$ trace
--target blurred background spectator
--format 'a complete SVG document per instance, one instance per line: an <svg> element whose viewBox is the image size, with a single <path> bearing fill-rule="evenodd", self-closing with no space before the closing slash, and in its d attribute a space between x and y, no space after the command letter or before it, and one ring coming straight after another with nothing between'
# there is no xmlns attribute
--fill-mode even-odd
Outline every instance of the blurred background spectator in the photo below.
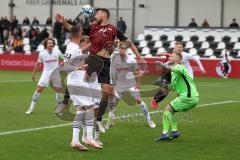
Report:
<svg viewBox="0 0 240 160"><path fill-rule="evenodd" d="M204 19L203 24L202 22L202 27L206 27L206 28L211 26L209 24L207 20L208 19Z"/></svg>
<svg viewBox="0 0 240 160"><path fill-rule="evenodd" d="M232 21L232 23L228 26L231 28L235 28L239 27L239 24L237 23L235 17Z"/></svg>
<svg viewBox="0 0 240 160"><path fill-rule="evenodd" d="M35 26L39 25L39 22L35 16L32 22L32 25L36 25Z"/></svg>
<svg viewBox="0 0 240 160"><path fill-rule="evenodd" d="M16 36L15 37L13 43L13 48L14 52L23 52L23 42L22 38L18 35Z"/></svg>
<svg viewBox="0 0 240 160"><path fill-rule="evenodd" d="M52 25L52 21L51 17L49 17L46 22L46 25Z"/></svg>
<svg viewBox="0 0 240 160"><path fill-rule="evenodd" d="M28 17L25 17L22 23L22 25L30 25L30 21Z"/></svg>
<svg viewBox="0 0 240 160"><path fill-rule="evenodd" d="M189 23L188 27L198 27L197 23L195 22L195 18L192 18L190 23Z"/></svg>
<svg viewBox="0 0 240 160"><path fill-rule="evenodd" d="M120 17L119 21L117 23L117 28L122 32L125 34L126 32L127 26L124 20L123 21L123 17Z"/></svg>

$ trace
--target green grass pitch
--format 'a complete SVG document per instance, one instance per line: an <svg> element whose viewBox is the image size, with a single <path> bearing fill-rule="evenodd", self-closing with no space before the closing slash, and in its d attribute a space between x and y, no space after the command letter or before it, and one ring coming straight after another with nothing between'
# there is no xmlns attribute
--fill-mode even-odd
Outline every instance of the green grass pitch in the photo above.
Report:
<svg viewBox="0 0 240 160"><path fill-rule="evenodd" d="M160 135L162 127L161 120L154 114L154 119L158 127L154 129L149 128L144 121L135 119L117 120L115 126L109 130L101 138L104 143L104 149L100 150L91 149L85 153L79 152L72 150L69 146L71 140L72 130L71 125L54 128L23 132L12 133L12 131L17 131L26 129L46 127L48 126L72 123L69 121L64 121L55 116L54 109L55 93L49 88L44 91L40 98L33 115L27 116L24 113L29 106L32 94L35 88L36 83L31 82L31 72L22 72L0 71L0 160L96 160L144 160L148 159L153 160L178 160L182 159L201 160L240 160L240 154L240 79L196 78L196 84L200 93L200 106L192 110L191 118L186 121L179 121L178 125L181 135L179 139L167 142L155 142L154 139ZM139 113L140 109L136 106L128 106L125 102L121 101L118 107L118 115L123 115L127 113ZM161 103L161 107L165 106L175 95L173 93ZM141 87L142 90L150 90L155 88L149 84ZM155 77L147 77L142 80L152 82ZM144 97L145 102L149 105L150 97Z"/></svg>

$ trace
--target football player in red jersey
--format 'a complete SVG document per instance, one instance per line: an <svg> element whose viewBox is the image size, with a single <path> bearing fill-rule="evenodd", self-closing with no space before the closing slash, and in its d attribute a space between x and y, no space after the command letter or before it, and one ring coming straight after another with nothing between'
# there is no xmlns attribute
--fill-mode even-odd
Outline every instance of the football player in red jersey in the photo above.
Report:
<svg viewBox="0 0 240 160"><path fill-rule="evenodd" d="M97 112L97 124L101 132L105 133L105 129L102 123L102 117L108 105L108 101L109 97L113 92L113 88L110 82L110 60L111 54L114 50L115 46L114 42L116 38L122 41L128 41L132 43L131 49L136 56L138 63L144 63L144 62L139 53L136 47L128 38L128 37L121 32L113 25L109 24L109 18L110 14L108 9L104 8L97 8L95 16L95 23L91 25L87 28L83 28L83 33L89 35L91 45L90 51L90 55L86 63L88 64L86 79L90 77L93 72L97 72L98 76L98 80L101 84L102 96L99 109ZM56 20L62 23L65 28L69 30L72 26L66 21L62 15L58 14L55 16Z"/></svg>

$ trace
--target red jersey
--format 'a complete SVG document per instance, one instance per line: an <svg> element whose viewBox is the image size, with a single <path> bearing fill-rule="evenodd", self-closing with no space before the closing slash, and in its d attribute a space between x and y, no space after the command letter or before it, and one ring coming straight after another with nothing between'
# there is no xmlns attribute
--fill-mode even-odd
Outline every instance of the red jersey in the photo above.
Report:
<svg viewBox="0 0 240 160"><path fill-rule="evenodd" d="M89 38L91 43L92 44L90 49L90 53L94 54L102 50L106 46L108 42L113 42L117 38L121 41L127 40L128 38L114 26L110 24L108 24L104 26L102 26L98 24L92 24L87 32L86 30L85 33L89 34Z"/></svg>

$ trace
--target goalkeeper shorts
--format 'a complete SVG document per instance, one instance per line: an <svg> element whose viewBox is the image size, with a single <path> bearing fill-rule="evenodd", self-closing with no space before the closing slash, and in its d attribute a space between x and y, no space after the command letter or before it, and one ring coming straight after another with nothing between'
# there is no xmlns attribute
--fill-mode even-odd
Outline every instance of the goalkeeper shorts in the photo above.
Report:
<svg viewBox="0 0 240 160"><path fill-rule="evenodd" d="M197 105L199 101L199 97L191 97L191 98L179 96L169 103L169 104L173 109L174 111L178 112L182 112L187 111L191 109Z"/></svg>

